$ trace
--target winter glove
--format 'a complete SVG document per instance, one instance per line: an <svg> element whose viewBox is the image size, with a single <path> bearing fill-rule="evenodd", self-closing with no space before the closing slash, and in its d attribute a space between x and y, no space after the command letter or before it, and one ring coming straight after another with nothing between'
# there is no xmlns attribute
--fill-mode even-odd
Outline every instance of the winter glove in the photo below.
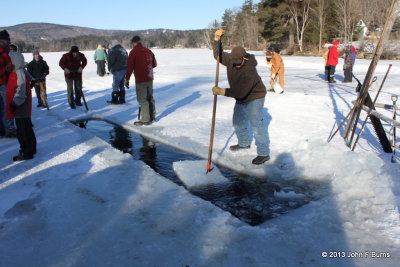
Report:
<svg viewBox="0 0 400 267"><path fill-rule="evenodd" d="M125 79L124 84L126 88L129 88L129 80Z"/></svg>
<svg viewBox="0 0 400 267"><path fill-rule="evenodd" d="M36 84L36 80L31 80L30 83L30 88L33 88Z"/></svg>
<svg viewBox="0 0 400 267"><path fill-rule="evenodd" d="M271 79L274 80L276 76L276 74L274 73L271 74Z"/></svg>
<svg viewBox="0 0 400 267"><path fill-rule="evenodd" d="M69 69L67 68L65 68L64 71L64 73L68 75L69 74L71 73Z"/></svg>
<svg viewBox="0 0 400 267"><path fill-rule="evenodd" d="M224 88L216 87L215 85L212 89L213 94L216 95L225 95L225 90Z"/></svg>
<svg viewBox="0 0 400 267"><path fill-rule="evenodd" d="M82 73L83 69L82 67L79 67L77 70L78 73Z"/></svg>
<svg viewBox="0 0 400 267"><path fill-rule="evenodd" d="M215 33L214 39L215 41L219 41L224 34L226 32L222 29L218 29Z"/></svg>

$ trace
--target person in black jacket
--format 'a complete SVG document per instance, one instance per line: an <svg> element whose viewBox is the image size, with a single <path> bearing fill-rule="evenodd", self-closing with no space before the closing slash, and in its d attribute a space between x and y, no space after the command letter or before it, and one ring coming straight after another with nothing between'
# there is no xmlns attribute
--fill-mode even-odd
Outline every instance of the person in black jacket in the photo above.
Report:
<svg viewBox="0 0 400 267"><path fill-rule="evenodd" d="M46 62L46 60L45 62L37 49L33 53L33 59L28 65L27 69L29 74L32 76L36 94L38 102L37 107L47 107L47 103L46 82L46 77L49 73L49 67Z"/></svg>
<svg viewBox="0 0 400 267"><path fill-rule="evenodd" d="M127 64L128 58L128 53L121 45L117 40L112 40L112 48L107 57L108 67L110 71L113 75L113 82L112 86L113 90L111 97L112 97L111 101L107 101L108 103L113 104L125 104L125 95L124 80L126 73Z"/></svg>

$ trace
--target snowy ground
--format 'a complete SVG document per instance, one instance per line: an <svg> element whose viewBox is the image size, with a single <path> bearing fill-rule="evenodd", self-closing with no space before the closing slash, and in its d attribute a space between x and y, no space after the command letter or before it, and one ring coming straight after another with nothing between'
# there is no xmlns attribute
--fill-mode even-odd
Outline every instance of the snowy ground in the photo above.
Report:
<svg viewBox="0 0 400 267"><path fill-rule="evenodd" d="M92 52L84 52L90 62L84 72L84 92L91 112L85 113L84 106L71 111L67 106L65 81L58 63L62 53L43 53L44 58L51 68L47 83L50 111L33 108L33 121L38 142L38 152L34 159L24 162L12 163L12 157L18 152L18 142L14 139L0 139L0 266L298 266L396 266L400 259L400 166L390 162L391 155L383 153L369 122L354 153L348 150L339 134L328 144L326 140L331 132L350 110L356 83L328 85L323 79L323 62L322 58L285 57L286 91L283 95L268 93L264 109L271 143L271 160L262 167L251 166L251 159L256 156L254 143L248 152L230 153L228 146L236 143L231 122L234 99L219 97L213 159L221 164L261 179L289 183L301 181L327 185L326 196L287 214L254 227L248 225L210 203L191 195L185 189L163 178L142 162L113 148L104 141L69 123L69 119L85 116L99 116L118 123L137 132L206 158L208 148L212 100L210 89L214 85L215 65L210 50L154 50L159 65L155 70L154 94L156 102L158 123L142 128L133 126L138 110L135 93L132 88L127 91L127 104L115 106L104 103L110 99L112 77L97 77ZM379 83L372 86L371 93L373 98L390 62L393 66L378 102L390 104L390 94L400 94L399 61L380 61L376 71ZM369 60L357 60L354 72L362 81L369 66ZM262 52L256 52L260 74L266 83L268 73ZM219 86L227 87L226 72L222 67ZM342 81L341 61L337 69L337 80ZM31 61L31 54L25 54L26 61ZM385 123L384 127L389 132L390 126ZM328 258L321 255L326 251Z"/></svg>

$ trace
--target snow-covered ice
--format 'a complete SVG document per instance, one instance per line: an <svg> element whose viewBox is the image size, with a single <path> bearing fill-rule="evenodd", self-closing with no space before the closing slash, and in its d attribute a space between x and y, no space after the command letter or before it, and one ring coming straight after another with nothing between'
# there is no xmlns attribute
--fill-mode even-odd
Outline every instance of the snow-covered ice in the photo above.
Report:
<svg viewBox="0 0 400 267"><path fill-rule="evenodd" d="M323 81L323 59L316 57L283 57L285 65L286 92L282 95L267 93L264 114L268 124L268 134L271 141L271 160L263 166L251 166L251 159L257 155L254 144L249 150L233 153L227 148L236 142L231 123L234 99L218 97L213 159L218 164L276 183L304 183L323 184L325 189L321 198L281 216L254 227L250 226L210 203L192 195L185 189L160 176L144 163L115 149L111 145L68 122L72 119L91 117L103 118L155 140L206 158L208 147L213 96L211 92L215 75L215 62L209 49L154 49L159 66L155 70L154 92L158 122L148 127L133 127L138 111L134 88L127 90L127 105L106 105L111 96L112 76L98 77L92 51L84 51L89 63L84 72L84 92L91 112L86 113L83 106L74 110L68 109L64 76L58 65L62 53L42 53L51 68L47 83L50 111L33 107L33 123L38 142L37 155L31 161L12 163L12 157L18 153L18 142L14 139L0 139L0 266L299 266L397 266L400 259L400 166L390 162L391 155L383 153L369 122L363 132L356 150L350 151L339 134L328 144L325 140L350 110L356 84L341 84L343 59L337 67L337 84L330 85ZM373 98L389 64L394 64L377 102L390 104L390 94L400 94L399 61L380 61L376 70L378 81L370 90ZM362 81L369 66L369 60L357 60L353 71ZM255 51L259 64L258 70L266 84L268 75L263 53ZM226 71L221 67L219 86L227 87ZM298 192L278 192L277 197L303 197ZM26 62L32 59L31 54L25 54ZM392 112L379 110L390 117ZM383 123L387 133L391 126Z"/></svg>

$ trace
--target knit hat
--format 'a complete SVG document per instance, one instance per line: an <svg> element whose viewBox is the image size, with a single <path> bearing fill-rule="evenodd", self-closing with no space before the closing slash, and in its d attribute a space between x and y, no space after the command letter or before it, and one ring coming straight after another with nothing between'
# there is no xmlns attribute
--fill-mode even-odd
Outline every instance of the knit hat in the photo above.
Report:
<svg viewBox="0 0 400 267"><path fill-rule="evenodd" d="M3 40L10 41L10 37L8 32L6 31L8 30L2 30L4 31L0 31L0 40Z"/></svg>
<svg viewBox="0 0 400 267"><path fill-rule="evenodd" d="M112 40L111 46L114 47L120 44L119 41L115 40Z"/></svg>
<svg viewBox="0 0 400 267"><path fill-rule="evenodd" d="M70 52L79 52L79 48L76 46L72 46L70 50Z"/></svg>
<svg viewBox="0 0 400 267"><path fill-rule="evenodd" d="M131 43L139 43L141 39L140 38L139 36L135 36L131 39Z"/></svg>
<svg viewBox="0 0 400 267"><path fill-rule="evenodd" d="M246 52L244 48L239 46L238 47L234 47L230 53L231 57L232 64L240 64L245 56L246 54Z"/></svg>
<svg viewBox="0 0 400 267"><path fill-rule="evenodd" d="M354 52L355 51L356 51L355 47L354 46L350 46L350 50Z"/></svg>
<svg viewBox="0 0 400 267"><path fill-rule="evenodd" d="M336 39L333 43L333 45L337 46L338 45L341 43L337 40Z"/></svg>
<svg viewBox="0 0 400 267"><path fill-rule="evenodd" d="M33 56L38 55L39 55L39 51L40 50L36 49L32 52Z"/></svg>

